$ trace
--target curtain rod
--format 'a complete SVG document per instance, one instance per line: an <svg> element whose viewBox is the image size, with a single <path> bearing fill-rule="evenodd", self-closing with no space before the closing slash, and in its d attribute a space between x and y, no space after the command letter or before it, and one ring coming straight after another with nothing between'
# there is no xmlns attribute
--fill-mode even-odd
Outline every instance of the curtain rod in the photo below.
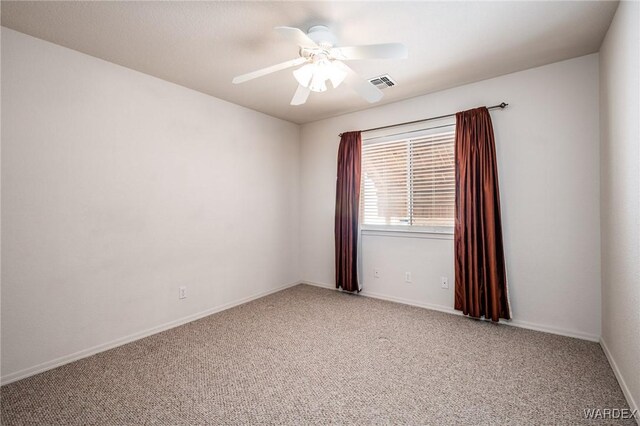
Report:
<svg viewBox="0 0 640 426"><path fill-rule="evenodd" d="M422 122L429 121L446 118L453 117L457 114L455 113L450 114L422 119L406 122L399 123L390 125L372 128L366 129L360 132L366 132L400 126L405 125L414 124ZM487 107L488 110L499 109L497 108L503 109L510 104L503 102L493 106ZM342 133L338 134L341 138Z"/></svg>

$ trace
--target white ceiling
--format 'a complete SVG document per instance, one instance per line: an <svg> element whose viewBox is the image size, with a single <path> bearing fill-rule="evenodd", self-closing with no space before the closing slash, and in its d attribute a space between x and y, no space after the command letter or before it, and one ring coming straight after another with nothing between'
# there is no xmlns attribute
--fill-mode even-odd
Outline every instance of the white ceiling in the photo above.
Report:
<svg viewBox="0 0 640 426"><path fill-rule="evenodd" d="M234 76L296 57L299 49L271 30L276 26L294 26L305 30L316 24L328 25L343 45L401 42L408 46L410 59L394 61L355 61L348 64L366 78L388 73L398 82L398 86L385 90L382 104L598 51L618 2L220 2L51 2L1 1L2 25L217 97L297 123L303 123L367 108L371 105L343 86L320 94L312 93L307 104L296 107L288 105L297 85L289 69L238 86L230 83Z"/></svg>

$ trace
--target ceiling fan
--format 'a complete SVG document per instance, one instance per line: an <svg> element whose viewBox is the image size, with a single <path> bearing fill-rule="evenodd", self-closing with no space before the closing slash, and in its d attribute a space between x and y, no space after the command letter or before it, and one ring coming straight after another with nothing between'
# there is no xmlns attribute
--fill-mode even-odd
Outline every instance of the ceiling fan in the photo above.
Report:
<svg viewBox="0 0 640 426"><path fill-rule="evenodd" d="M343 82L370 103L378 102L384 95L379 89L361 77L343 62L349 60L376 59L403 59L407 57L407 47L400 43L392 43L342 47L336 47L337 40L326 26L318 25L310 28L307 33L297 28L287 27L275 27L276 31L299 46L299 57L285 62L235 77L233 83L238 84L275 72L289 68L304 65L292 73L299 84L290 105L300 105L305 103L311 91L318 92L323 92L327 90L326 81L330 81L335 89Z"/></svg>

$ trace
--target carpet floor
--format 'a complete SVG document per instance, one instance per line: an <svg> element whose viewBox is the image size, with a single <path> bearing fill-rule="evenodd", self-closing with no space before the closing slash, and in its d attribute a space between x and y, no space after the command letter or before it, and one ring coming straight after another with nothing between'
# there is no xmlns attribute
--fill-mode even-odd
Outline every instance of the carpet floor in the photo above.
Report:
<svg viewBox="0 0 640 426"><path fill-rule="evenodd" d="M0 391L2 425L30 424L95 424L116 425L139 424L413 424L595 424L584 418L584 408L629 408L600 345L591 342L507 326L304 285L298 286L2 387Z"/></svg>

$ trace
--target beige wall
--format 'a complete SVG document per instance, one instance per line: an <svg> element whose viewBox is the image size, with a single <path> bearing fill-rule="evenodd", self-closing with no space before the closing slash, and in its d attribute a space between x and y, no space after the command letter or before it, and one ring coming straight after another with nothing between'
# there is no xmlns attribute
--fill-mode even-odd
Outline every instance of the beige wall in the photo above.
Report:
<svg viewBox="0 0 640 426"><path fill-rule="evenodd" d="M334 284L333 229L336 163L338 135L342 131L367 128L445 114L482 105L509 102L507 110L492 112L496 138L507 263L514 323L533 328L595 340L600 337L599 142L598 109L598 55L594 54L398 102L302 126L301 167L301 255L302 279L330 286ZM394 236L363 235L364 294L450 311L453 305L453 245L451 239L406 238ZM440 276L449 277L450 288L446 290L440 288ZM404 283L404 274L412 271L413 284ZM380 269L380 279L373 278L373 268Z"/></svg>
<svg viewBox="0 0 640 426"><path fill-rule="evenodd" d="M623 390L633 408L637 408L640 401L640 82L640 3L623 1L619 6L602 46L600 56L601 180L602 298L602 341Z"/></svg>
<svg viewBox="0 0 640 426"><path fill-rule="evenodd" d="M298 281L299 126L49 43L2 28L2 375L4 382L147 333ZM178 300L178 286L187 286L188 298Z"/></svg>

